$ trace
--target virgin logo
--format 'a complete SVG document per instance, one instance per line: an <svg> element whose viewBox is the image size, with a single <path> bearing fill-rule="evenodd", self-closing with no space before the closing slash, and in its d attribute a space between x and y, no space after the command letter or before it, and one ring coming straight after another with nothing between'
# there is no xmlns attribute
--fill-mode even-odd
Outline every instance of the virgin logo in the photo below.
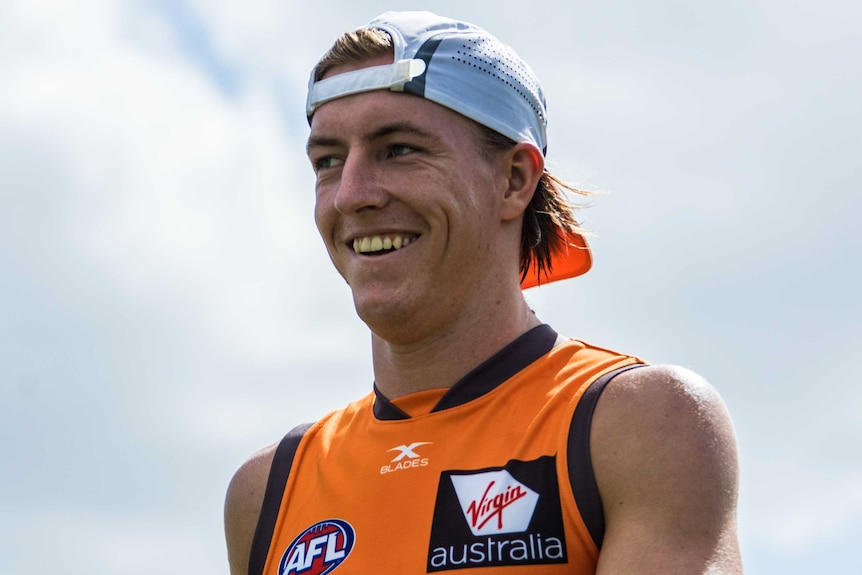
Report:
<svg viewBox="0 0 862 575"><path fill-rule="evenodd" d="M470 516L469 518L472 526L479 529L483 528L487 522L496 517L499 529L503 529L503 510L508 506L527 495L523 485L511 486L507 487L506 491L502 493L498 493L492 497L489 497L489 493L495 485L496 481L491 481L482 496L480 500L471 502L467 511Z"/></svg>
<svg viewBox="0 0 862 575"><path fill-rule="evenodd" d="M451 477L459 502L469 527L475 536L519 532L526 531L536 507L539 497L537 493L515 479L505 470L468 475L455 475Z"/></svg>

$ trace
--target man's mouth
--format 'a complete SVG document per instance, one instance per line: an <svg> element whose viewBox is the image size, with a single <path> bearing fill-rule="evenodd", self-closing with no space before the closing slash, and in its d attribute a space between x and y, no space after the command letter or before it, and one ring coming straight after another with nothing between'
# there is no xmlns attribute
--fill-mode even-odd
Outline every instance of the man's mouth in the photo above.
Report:
<svg viewBox="0 0 862 575"><path fill-rule="evenodd" d="M387 234L383 235L379 235L359 237L353 240L353 248L355 253L360 254L368 254L386 252L398 250L408 245L418 237L417 235L399 234Z"/></svg>

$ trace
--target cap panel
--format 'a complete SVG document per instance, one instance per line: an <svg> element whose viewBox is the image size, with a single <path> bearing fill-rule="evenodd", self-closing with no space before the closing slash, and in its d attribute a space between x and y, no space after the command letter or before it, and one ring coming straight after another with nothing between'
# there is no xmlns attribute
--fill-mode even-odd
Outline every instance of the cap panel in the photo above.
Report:
<svg viewBox="0 0 862 575"><path fill-rule="evenodd" d="M391 34L397 51L403 41L402 58L421 58L427 65L427 75L414 80L404 87L404 91L427 98L456 111L516 141L529 141L545 153L547 148L546 129L546 103L538 80L534 73L515 51L484 30L474 25L445 18L426 12L389 12L372 21L366 27L383 29Z"/></svg>
<svg viewBox="0 0 862 575"><path fill-rule="evenodd" d="M405 91L419 95L449 108L516 141L528 141L545 153L547 148L545 102L537 81L532 74L523 74L516 63L517 55L510 49L484 35L469 32L430 39L421 50L427 65L426 74L404 86ZM423 92L413 92L412 87L422 81ZM436 47L431 58L426 58L431 44Z"/></svg>

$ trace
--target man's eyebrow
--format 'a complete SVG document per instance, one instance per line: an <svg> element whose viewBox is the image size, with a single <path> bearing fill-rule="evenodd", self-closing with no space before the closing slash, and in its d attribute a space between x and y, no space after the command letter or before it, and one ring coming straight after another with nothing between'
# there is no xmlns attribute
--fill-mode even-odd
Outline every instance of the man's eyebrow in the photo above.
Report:
<svg viewBox="0 0 862 575"><path fill-rule="evenodd" d="M307 154L313 147L333 147L338 145L342 142L337 138L333 137L315 136L311 135L306 144L306 150Z"/></svg>
<svg viewBox="0 0 862 575"><path fill-rule="evenodd" d="M424 139L437 139L433 134L408 121L400 121L383 125L372 132L364 136L363 140L370 141L377 140L395 134L402 133L414 135ZM332 147L343 145L343 140L336 136L333 137L324 135L320 136L311 135L308 140L306 146L306 152L315 147Z"/></svg>
<svg viewBox="0 0 862 575"><path fill-rule="evenodd" d="M365 139L370 141L398 133L407 133L428 139L436 137L415 124L408 121L400 121L384 125L368 135Z"/></svg>

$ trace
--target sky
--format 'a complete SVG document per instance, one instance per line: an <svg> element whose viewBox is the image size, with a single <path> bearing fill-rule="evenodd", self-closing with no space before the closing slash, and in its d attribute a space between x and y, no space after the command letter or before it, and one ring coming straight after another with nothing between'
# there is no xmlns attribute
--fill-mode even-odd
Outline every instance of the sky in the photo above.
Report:
<svg viewBox="0 0 862 575"><path fill-rule="evenodd" d="M289 430L369 392L372 378L368 329L355 317L348 288L332 268L312 221L313 177L303 152L308 129L303 110L308 71L336 36L390 9L426 9L481 25L515 48L540 77L549 103L549 165L555 173L596 194L582 214L594 249L595 268L581 278L525 292L540 318L564 334L661 363L683 364L708 378L727 402L737 432L741 462L739 529L746 574L862 574L862 428L860 262L862 95L862 6L848 1L548 0L538 10L510 0L466 2L210 0L7 0L0 4L0 574L25 575L61 570L66 575L134 575L154 573L228 573L222 526L223 492L244 458Z"/></svg>

